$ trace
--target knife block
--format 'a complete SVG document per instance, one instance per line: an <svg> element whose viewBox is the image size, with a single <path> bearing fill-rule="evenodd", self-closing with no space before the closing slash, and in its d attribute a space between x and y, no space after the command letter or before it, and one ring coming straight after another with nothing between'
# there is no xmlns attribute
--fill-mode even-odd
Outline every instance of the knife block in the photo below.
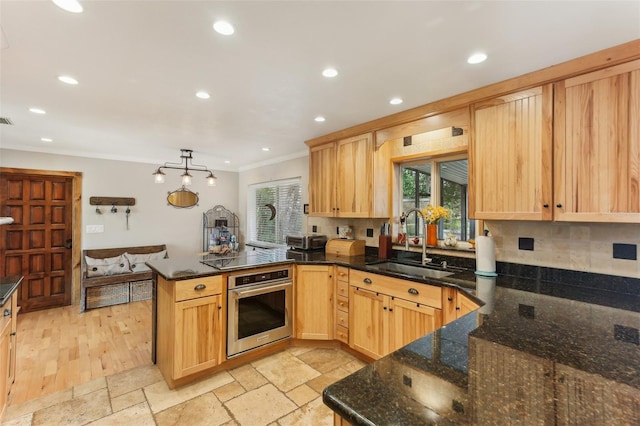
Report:
<svg viewBox="0 0 640 426"><path fill-rule="evenodd" d="M379 248L378 257L381 259L390 259L392 256L392 240L391 235L379 235Z"/></svg>

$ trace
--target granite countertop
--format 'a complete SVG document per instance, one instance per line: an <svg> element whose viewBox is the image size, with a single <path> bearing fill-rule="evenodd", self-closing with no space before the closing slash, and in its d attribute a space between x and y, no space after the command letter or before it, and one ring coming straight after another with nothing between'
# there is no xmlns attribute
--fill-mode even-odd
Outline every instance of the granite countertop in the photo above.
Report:
<svg viewBox="0 0 640 426"><path fill-rule="evenodd" d="M11 276L0 278L0 305L4 305L9 299L13 294L21 283L24 277L22 276L14 275Z"/></svg>
<svg viewBox="0 0 640 426"><path fill-rule="evenodd" d="M481 397L500 374L500 387L518 382L523 372L504 368L505 360L499 360L497 366L478 362L480 353L498 347L500 353L510 351L512 359L524 365L533 360L548 368L558 366L584 372L628 387L640 395L640 376L636 367L640 364L638 333L640 326L640 279L504 264L500 264L497 278L475 277L473 261L447 258L453 275L437 279L392 273L376 268L377 252L369 252L364 256L346 257L327 256L323 251L303 251L277 249L269 250L270 262L266 264L233 267L222 271L202 263L203 257L173 258L151 261L146 264L155 272L169 280L179 280L219 274L236 269L250 269L283 264L333 264L424 283L456 287L466 291L483 304L479 309L400 349L329 386L323 392L323 403L354 425L478 424L479 406L491 416L500 411L501 398L495 398L487 403ZM542 378L538 378L525 386L534 389ZM396 252L399 261L406 261L404 252ZM506 389L507 394L522 391ZM541 420L528 418L532 424ZM474 406L474 400L485 402Z"/></svg>
<svg viewBox="0 0 640 426"><path fill-rule="evenodd" d="M623 286L635 285L635 293L619 293L586 287L584 283L570 281L571 274L566 274L566 282L551 282L537 279L508 276L493 278L477 277L475 295L485 303L481 308L398 350L326 388L323 393L323 402L353 425L481 424L503 416L509 395L522 396L523 389L534 394L553 387L553 371L575 372L591 374L608 384L622 384L623 393L630 389L632 400L640 397L640 353L638 338L640 323L640 280L615 277L599 276L602 280L617 281ZM545 422L542 418L519 417L520 421L531 424ZM495 396L496 389L502 389L501 397ZM522 407L521 413L536 412ZM544 409L554 408L553 401Z"/></svg>

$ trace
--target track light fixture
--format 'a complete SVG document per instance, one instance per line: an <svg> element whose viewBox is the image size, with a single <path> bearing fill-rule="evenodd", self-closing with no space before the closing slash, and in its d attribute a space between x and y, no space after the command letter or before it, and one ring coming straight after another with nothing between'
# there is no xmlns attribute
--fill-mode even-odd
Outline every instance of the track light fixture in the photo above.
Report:
<svg viewBox="0 0 640 426"><path fill-rule="evenodd" d="M195 171L209 173L206 177L207 185L210 186L216 186L217 178L212 171L205 166L193 164L192 151L191 149L181 149L181 162L179 163L165 162L163 166L158 167L153 174L155 183L164 183L166 174L163 171L163 169L175 169L184 171L181 176L183 186L191 185L192 181L192 175L188 172Z"/></svg>

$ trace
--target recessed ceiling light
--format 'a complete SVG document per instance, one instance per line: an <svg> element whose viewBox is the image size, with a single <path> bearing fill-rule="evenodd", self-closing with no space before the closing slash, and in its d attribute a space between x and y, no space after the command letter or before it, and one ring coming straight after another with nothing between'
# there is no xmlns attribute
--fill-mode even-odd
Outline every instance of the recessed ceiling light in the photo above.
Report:
<svg viewBox="0 0 640 426"><path fill-rule="evenodd" d="M52 0L54 4L55 4L59 7L69 12L76 13L80 13L84 10L83 9L82 5L76 0Z"/></svg>
<svg viewBox="0 0 640 426"><path fill-rule="evenodd" d="M68 76L59 76L58 79L60 81L67 84L72 85L77 85L78 83L78 82L75 78Z"/></svg>
<svg viewBox="0 0 640 426"><path fill-rule="evenodd" d="M40 141L45 142L53 142L53 139L44 137L40 139L42 140Z"/></svg>
<svg viewBox="0 0 640 426"><path fill-rule="evenodd" d="M323 69L322 75L326 77L330 78L334 77L338 75L338 71L336 69L332 68L328 68L324 70Z"/></svg>
<svg viewBox="0 0 640 426"><path fill-rule="evenodd" d="M220 34L225 35L232 35L235 31L233 26L229 23L225 21L216 21L213 25L214 30Z"/></svg>
<svg viewBox="0 0 640 426"><path fill-rule="evenodd" d="M270 148L266 147L263 147L262 150L263 151L267 152L270 151Z"/></svg>
<svg viewBox="0 0 640 426"><path fill-rule="evenodd" d="M484 53L475 53L468 58L467 61L470 64L478 64L483 62L487 59L487 55Z"/></svg>
<svg viewBox="0 0 640 426"><path fill-rule="evenodd" d="M395 97L397 98L393 98L388 102L393 105L398 105L403 103L403 99L401 98Z"/></svg>
<svg viewBox="0 0 640 426"><path fill-rule="evenodd" d="M204 99L208 99L210 98L210 94L206 92L202 91L199 91L195 94L197 98Z"/></svg>
<svg viewBox="0 0 640 426"><path fill-rule="evenodd" d="M46 114L46 111L42 109L33 107L35 108L29 108L29 111L36 114Z"/></svg>
<svg viewBox="0 0 640 426"><path fill-rule="evenodd" d="M317 122L324 122L326 121L325 117L321 116L318 116L313 119Z"/></svg>
<svg viewBox="0 0 640 426"><path fill-rule="evenodd" d="M225 160L224 163L227 164L231 164L231 161L229 160Z"/></svg>

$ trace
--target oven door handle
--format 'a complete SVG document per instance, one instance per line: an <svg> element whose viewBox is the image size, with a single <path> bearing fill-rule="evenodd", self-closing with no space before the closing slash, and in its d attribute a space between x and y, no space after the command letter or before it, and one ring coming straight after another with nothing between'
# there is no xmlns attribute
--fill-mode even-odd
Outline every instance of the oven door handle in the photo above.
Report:
<svg viewBox="0 0 640 426"><path fill-rule="evenodd" d="M245 289L235 289L229 290L232 292L241 297L248 297L252 296L266 293L292 286L292 282L288 282L284 283L280 283L272 285L265 286L261 286L257 288Z"/></svg>

